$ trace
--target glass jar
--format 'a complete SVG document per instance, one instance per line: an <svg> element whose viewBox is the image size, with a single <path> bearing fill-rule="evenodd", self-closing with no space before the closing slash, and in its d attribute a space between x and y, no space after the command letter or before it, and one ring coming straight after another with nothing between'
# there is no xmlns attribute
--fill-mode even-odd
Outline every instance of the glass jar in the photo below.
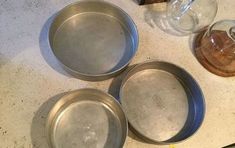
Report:
<svg viewBox="0 0 235 148"><path fill-rule="evenodd" d="M215 0L169 0L167 8L167 18L170 25L177 31L181 33L181 35L186 35L197 32L201 31L209 26L213 21L216 15L218 7L217 1Z"/></svg>
<svg viewBox="0 0 235 148"><path fill-rule="evenodd" d="M200 63L207 69L213 73L217 74L218 75L226 77L231 76L235 76L235 20L225 20L214 23L204 34L198 35L198 36L195 41L195 50L196 56Z"/></svg>

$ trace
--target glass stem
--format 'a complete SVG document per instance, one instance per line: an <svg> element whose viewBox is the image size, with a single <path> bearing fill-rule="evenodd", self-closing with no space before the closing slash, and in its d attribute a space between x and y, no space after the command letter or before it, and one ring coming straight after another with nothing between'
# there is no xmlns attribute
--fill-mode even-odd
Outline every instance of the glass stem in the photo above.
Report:
<svg viewBox="0 0 235 148"><path fill-rule="evenodd" d="M176 12L174 16L175 16L176 19L177 17L178 21L190 8L192 4L195 0L187 0L189 1L185 4L183 4L185 3L181 4L180 9Z"/></svg>

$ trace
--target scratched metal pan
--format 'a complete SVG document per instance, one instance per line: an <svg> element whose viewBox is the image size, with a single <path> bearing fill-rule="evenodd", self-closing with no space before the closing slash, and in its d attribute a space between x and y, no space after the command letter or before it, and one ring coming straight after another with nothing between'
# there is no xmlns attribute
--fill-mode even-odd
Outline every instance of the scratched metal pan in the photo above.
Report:
<svg viewBox="0 0 235 148"><path fill-rule="evenodd" d="M130 70L124 79L122 85L120 92L120 100L131 128L135 134L147 142L157 144L171 144L180 142L192 136L199 128L203 122L205 111L205 106L203 94L198 84L189 73L177 66L166 62L150 61L136 66Z"/></svg>
<svg viewBox="0 0 235 148"><path fill-rule="evenodd" d="M87 0L88 1L79 1L69 5L60 11L54 19L49 30L49 40L52 51L65 70L66 70L71 74L83 80L95 81L107 79L120 73L130 62L135 55L138 47L138 32L136 26L130 16L120 8L108 2Z"/></svg>
<svg viewBox="0 0 235 148"><path fill-rule="evenodd" d="M49 113L46 126L46 130L48 142L51 148L115 148L119 148L123 147L126 139L128 128L127 120L123 111L120 104L110 95L104 92L94 89L83 89L74 91L62 97L55 105Z"/></svg>

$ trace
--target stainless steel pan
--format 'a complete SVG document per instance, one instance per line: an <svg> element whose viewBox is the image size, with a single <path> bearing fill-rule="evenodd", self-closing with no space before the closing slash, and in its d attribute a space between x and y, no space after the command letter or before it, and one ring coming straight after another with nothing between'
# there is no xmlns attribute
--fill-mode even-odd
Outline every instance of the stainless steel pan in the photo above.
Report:
<svg viewBox="0 0 235 148"><path fill-rule="evenodd" d="M178 66L166 62L152 61L138 65L128 72L127 76L124 78L120 93L120 100L133 131L141 138L151 143L162 144L169 144L182 141L193 135L199 128L203 122L205 111L205 106L203 94L199 86L190 74Z"/></svg>
<svg viewBox="0 0 235 148"><path fill-rule="evenodd" d="M115 148L121 148L124 144L126 139L128 127L124 112L119 104L112 96L105 93L101 91L94 89L82 89L80 90L74 91L63 97L58 101L49 114L46 127L46 131L48 139L49 144L51 148Z"/></svg>
<svg viewBox="0 0 235 148"><path fill-rule="evenodd" d="M128 65L135 54L138 47L138 34L137 29L133 21L129 15L121 9L113 4L102 1L80 1L67 6L58 13L50 27L49 40L51 48L54 54L64 68L66 70L71 74L81 79L93 81L107 79L118 74Z"/></svg>

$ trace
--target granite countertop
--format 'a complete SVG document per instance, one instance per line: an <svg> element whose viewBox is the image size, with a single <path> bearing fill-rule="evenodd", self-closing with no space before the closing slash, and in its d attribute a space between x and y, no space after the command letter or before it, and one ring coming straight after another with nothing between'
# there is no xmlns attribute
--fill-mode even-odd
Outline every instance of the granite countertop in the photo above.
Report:
<svg viewBox="0 0 235 148"><path fill-rule="evenodd" d="M88 82L77 79L69 75L60 67L50 51L48 45L46 38L50 17L63 7L76 0L1 0L0 5L0 108L0 148L48 148L44 134L45 122L47 114L54 103L64 92L81 88L97 88L107 92L110 91L110 84L114 81L111 79L100 82ZM181 143L170 146L161 146L151 145L138 141L131 132L124 147L128 148L167 148L171 147L182 148L218 148L235 142L235 77L227 78L219 77L209 72L200 65L192 52L190 47L192 40L192 36L182 37L171 35L168 29L163 27L156 12L161 13L162 5L138 6L134 0L108 0L124 9L133 19L139 29L140 42L138 52L131 64L139 63L151 59L155 59L167 61L173 63L182 67L190 73L199 83L204 93L207 107L205 120L199 131L191 138ZM235 19L235 3L230 0L218 0L219 8L216 20L227 19Z"/></svg>

